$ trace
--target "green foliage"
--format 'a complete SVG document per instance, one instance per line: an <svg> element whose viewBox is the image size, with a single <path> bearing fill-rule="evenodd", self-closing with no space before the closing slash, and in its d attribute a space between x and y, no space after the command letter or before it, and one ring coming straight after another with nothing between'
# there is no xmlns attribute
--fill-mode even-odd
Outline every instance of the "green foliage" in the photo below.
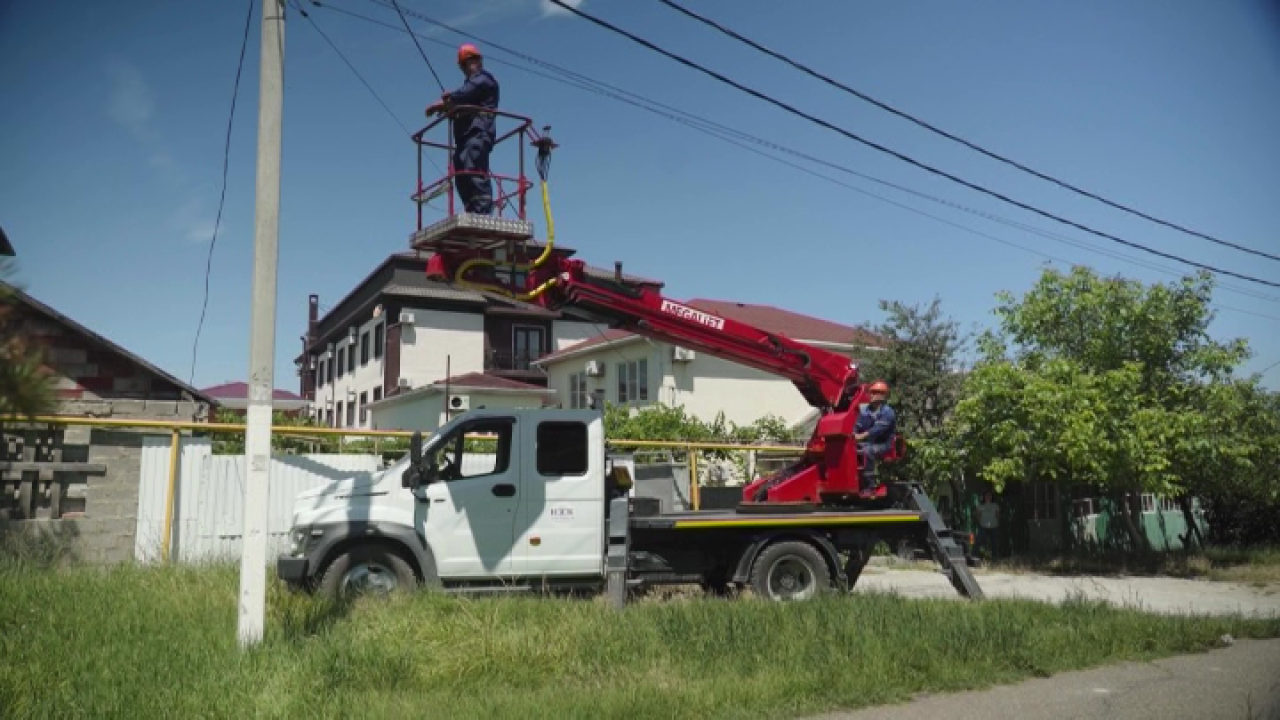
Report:
<svg viewBox="0 0 1280 720"><path fill-rule="evenodd" d="M1056 604L1002 598L972 603L862 593L797 604L698 598L637 602L621 615L601 601L534 598L457 598L433 593L335 606L292 594L270 577L264 641L247 653L236 642L238 572L234 564L203 569L118 567L39 571L0 564L0 704L8 717L494 717L549 718L794 717L909 700L920 693L951 692L1128 660L1136 661L1218 647L1224 634L1239 638L1280 637L1280 619L1164 616L1077 600ZM836 683L822 669L839 669Z"/></svg>
<svg viewBox="0 0 1280 720"><path fill-rule="evenodd" d="M342 445L340 436L319 434L308 436L298 436L273 433L271 438L272 454L316 454L346 452L369 452L360 442L372 444L368 441L348 442ZM213 435L213 454L223 454L242 455L245 451L245 439L243 434L217 433ZM276 410L271 417L273 426L295 428L328 427L309 417L290 415ZM241 414L221 407L215 414L214 423L245 424L245 417Z"/></svg>
<svg viewBox="0 0 1280 720"><path fill-rule="evenodd" d="M609 404L605 408L604 417L606 438L622 440L665 441L688 443L721 443L743 445L786 445L797 444L808 438L800 438L782 419L775 416L766 416L749 425L741 426L726 419L720 412L712 422L705 422L686 413L683 407L652 405L637 409ZM700 480L703 485L714 485L720 482L711 472L711 463L726 461L731 463L740 477L747 477L747 459L743 452L720 449L696 451ZM687 460L685 451L674 448L671 454L677 462Z"/></svg>
<svg viewBox="0 0 1280 720"><path fill-rule="evenodd" d="M7 282L13 271L12 261L0 257L0 415L20 415L28 418L52 412L56 405L53 386L53 376L44 365L42 351L28 340L29 336L24 330L12 286Z"/></svg>
<svg viewBox="0 0 1280 720"><path fill-rule="evenodd" d="M1147 286L1135 281L1100 277L1083 267L1064 274L1047 269L1035 287L1019 300L1004 292L997 310L1002 332L987 332L980 341L983 357L969 377L946 432L965 448L965 463L997 488L1018 481L1052 481L1088 485L1119 496L1144 491L1173 496L1206 495L1218 492L1275 497L1280 406L1252 380L1235 378L1234 371L1250 353L1244 340L1214 341L1208 334L1212 280L1206 272L1174 283Z"/></svg>
<svg viewBox="0 0 1280 720"><path fill-rule="evenodd" d="M908 453L904 462L882 468L885 477L921 481L931 488L938 479L951 476L959 464L959 446L944 434L943 430L959 399L964 381L960 365L962 355L968 348L972 336L962 331L959 323L943 314L940 299L934 298L929 304L908 306L896 301L880 301L879 306L888 318L873 330L889 342L884 351L868 350L863 351L860 373L864 381L884 380L891 388L888 404L897 412L899 431L908 443Z"/></svg>

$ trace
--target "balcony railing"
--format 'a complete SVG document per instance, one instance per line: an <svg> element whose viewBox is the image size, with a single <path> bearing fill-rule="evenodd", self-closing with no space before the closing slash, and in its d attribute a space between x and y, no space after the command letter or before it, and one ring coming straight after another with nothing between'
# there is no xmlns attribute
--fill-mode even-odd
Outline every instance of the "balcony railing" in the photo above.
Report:
<svg viewBox="0 0 1280 720"><path fill-rule="evenodd" d="M485 371L532 372L542 373L544 369L532 365L532 362L545 355L544 354L503 351L491 351L486 354L485 365Z"/></svg>

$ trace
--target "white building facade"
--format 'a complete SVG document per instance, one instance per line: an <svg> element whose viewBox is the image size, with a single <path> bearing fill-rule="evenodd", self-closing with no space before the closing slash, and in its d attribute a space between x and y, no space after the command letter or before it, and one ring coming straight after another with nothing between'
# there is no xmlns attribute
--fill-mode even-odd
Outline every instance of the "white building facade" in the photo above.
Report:
<svg viewBox="0 0 1280 720"><path fill-rule="evenodd" d="M530 304L426 278L426 255L411 252L391 255L325 314L320 313L319 295L310 296L305 351L295 359L300 379L300 394L307 402L309 414L328 427L360 429L426 429L444 410L434 407L436 392L413 392L445 384L446 379L467 378L481 390L494 391L507 402L519 395L521 403L547 403L547 377L535 360L601 335L605 327ZM392 399L411 394L420 408ZM373 417L381 407L382 419Z"/></svg>

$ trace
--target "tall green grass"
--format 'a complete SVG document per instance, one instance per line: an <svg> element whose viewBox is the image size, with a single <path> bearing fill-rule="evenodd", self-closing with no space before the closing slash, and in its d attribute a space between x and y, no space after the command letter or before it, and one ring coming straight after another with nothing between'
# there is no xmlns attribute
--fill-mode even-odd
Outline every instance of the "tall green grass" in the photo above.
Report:
<svg viewBox="0 0 1280 720"><path fill-rule="evenodd" d="M7 717L298 717L302 716L417 717L781 717L904 700L916 692L961 690L1125 659L1139 659L1215 647L1224 633L1240 637L1280 637L1280 620L1198 619L1153 616L1083 601L1057 606L1026 601L905 600L886 595L855 595L799 604L693 599L635 603L619 614L598 600L462 599L426 594L334 607L269 585L267 637L257 649L241 653L236 642L237 571L233 568L135 568L45 570L0 563L0 713Z"/></svg>

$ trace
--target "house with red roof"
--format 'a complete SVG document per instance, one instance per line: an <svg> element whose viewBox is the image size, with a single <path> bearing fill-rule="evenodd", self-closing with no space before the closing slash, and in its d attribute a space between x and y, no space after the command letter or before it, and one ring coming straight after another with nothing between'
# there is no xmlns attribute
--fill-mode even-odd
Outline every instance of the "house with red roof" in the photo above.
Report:
<svg viewBox="0 0 1280 720"><path fill-rule="evenodd" d="M533 364L546 370L549 388L556 389L560 405L565 408L589 408L592 396L608 404L635 407L657 404L684 408L689 414L709 422L723 411L725 419L743 426L769 415L780 417L791 426L800 426L811 420L812 411L791 382L779 376L621 330L610 330L542 358ZM695 298L684 305L848 356L856 361L884 346L886 341L867 330L771 306Z"/></svg>
<svg viewBox="0 0 1280 720"><path fill-rule="evenodd" d="M203 393L217 400L220 409L230 410L242 414L247 413L249 388L248 384L244 382L229 382L219 385L202 389ZM287 414L297 414L307 410L309 406L308 401L300 396L287 390L277 388L273 392L272 404L273 410Z"/></svg>

